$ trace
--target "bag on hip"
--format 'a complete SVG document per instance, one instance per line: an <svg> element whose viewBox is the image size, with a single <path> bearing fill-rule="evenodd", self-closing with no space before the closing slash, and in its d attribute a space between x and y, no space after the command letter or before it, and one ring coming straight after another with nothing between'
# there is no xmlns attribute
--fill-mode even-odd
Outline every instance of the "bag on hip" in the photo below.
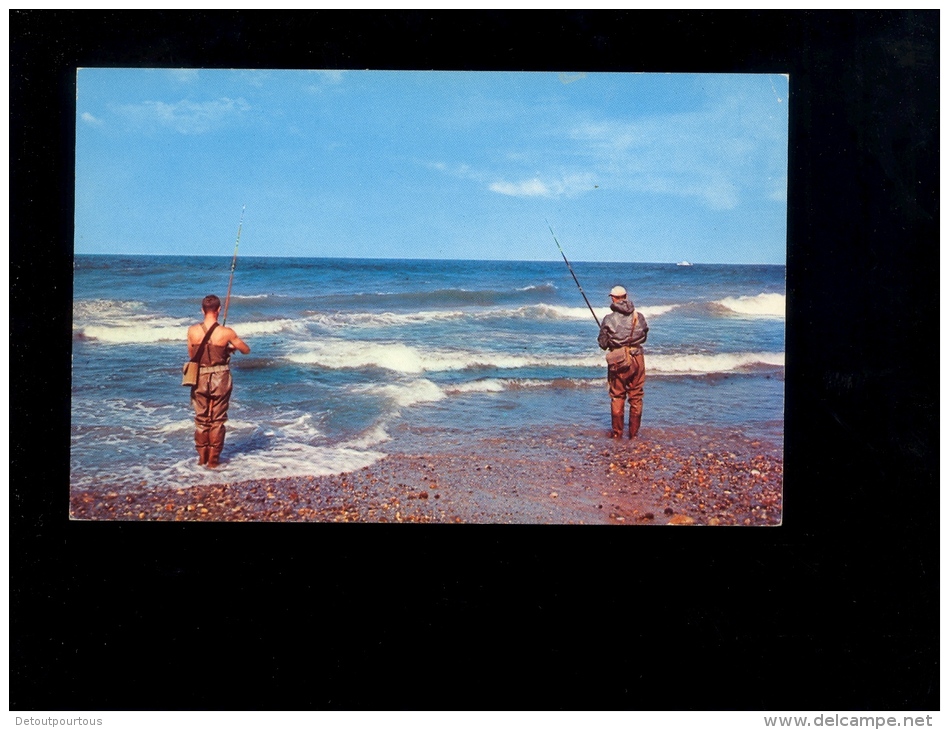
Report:
<svg viewBox="0 0 949 730"><path fill-rule="evenodd" d="M182 386L192 386L197 384L199 365L197 362L189 361L184 364L182 370Z"/></svg>
<svg viewBox="0 0 949 730"><path fill-rule="evenodd" d="M621 347L607 353L606 358L609 372L614 373L621 373L630 369L634 363L628 347Z"/></svg>

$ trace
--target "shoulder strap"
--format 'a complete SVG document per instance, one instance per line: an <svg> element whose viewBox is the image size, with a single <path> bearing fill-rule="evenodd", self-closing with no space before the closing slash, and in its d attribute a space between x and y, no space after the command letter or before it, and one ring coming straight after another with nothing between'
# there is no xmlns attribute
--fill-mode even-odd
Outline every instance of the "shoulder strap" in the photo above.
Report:
<svg viewBox="0 0 949 730"><path fill-rule="evenodd" d="M638 311L634 311L631 328L628 340L625 347L631 347L632 343L635 338L635 333L636 327L638 320Z"/></svg>
<svg viewBox="0 0 949 730"><path fill-rule="evenodd" d="M203 351L209 340L214 329L219 325L216 321L207 331L195 354L191 359L192 362L199 362L203 353Z"/></svg>

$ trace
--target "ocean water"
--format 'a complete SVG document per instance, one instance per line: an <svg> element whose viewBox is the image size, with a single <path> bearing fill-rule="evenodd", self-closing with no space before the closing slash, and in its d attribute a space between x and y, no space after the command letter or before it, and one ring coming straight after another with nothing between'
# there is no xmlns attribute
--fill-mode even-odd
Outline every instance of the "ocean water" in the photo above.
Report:
<svg viewBox="0 0 949 730"><path fill-rule="evenodd" d="M397 450L409 434L425 433L427 439L475 440L479 435L568 427L605 434L610 426L604 355L596 343L598 328L564 262L517 262L243 257L238 261L227 322L253 349L249 356L233 355L231 363L235 383L222 468L214 472L197 466L188 389L180 385L187 326L201 319L200 300L211 292L226 297L231 257L100 256L76 255L74 267L71 486L124 489L272 477L334 474L360 469ZM643 428L685 426L725 427L780 444L783 440L785 272L784 266L571 263L599 319L608 313L608 289L622 283L649 324Z"/></svg>

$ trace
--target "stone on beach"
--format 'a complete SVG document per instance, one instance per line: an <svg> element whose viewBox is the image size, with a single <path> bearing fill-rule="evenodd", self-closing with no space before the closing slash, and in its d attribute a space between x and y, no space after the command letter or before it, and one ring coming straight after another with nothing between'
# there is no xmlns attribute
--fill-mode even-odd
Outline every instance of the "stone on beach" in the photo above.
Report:
<svg viewBox="0 0 949 730"><path fill-rule="evenodd" d="M574 435L558 435L555 429L543 442L510 433L469 443L422 443L413 451L393 453L375 464L350 473L333 476L308 476L219 484L174 485L126 493L104 484L99 488L73 491L69 502L72 519L117 520L288 521L343 522L414 522L558 524L780 525L783 496L783 457L779 445L750 441L732 432L672 428L643 430L633 444L611 442L611 449ZM656 522L657 513L669 519Z"/></svg>

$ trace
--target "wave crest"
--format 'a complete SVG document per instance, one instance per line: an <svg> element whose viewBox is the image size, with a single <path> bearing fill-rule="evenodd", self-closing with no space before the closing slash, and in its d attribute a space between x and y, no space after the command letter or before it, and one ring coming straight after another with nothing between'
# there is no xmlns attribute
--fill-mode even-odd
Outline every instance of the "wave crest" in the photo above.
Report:
<svg viewBox="0 0 949 730"><path fill-rule="evenodd" d="M785 317L786 307L786 298L785 294L769 293L762 293L755 296L727 297L713 303L723 307L731 313L754 317Z"/></svg>
<svg viewBox="0 0 949 730"><path fill-rule="evenodd" d="M187 328L195 322L184 318L158 317L139 315L129 315L123 316L111 310L108 317L86 323L78 322L73 327L74 336L80 339L93 340L113 344L143 344L163 342L184 342L187 337ZM234 326L241 336L249 337L289 331L302 332L306 325L301 321L285 319L242 323Z"/></svg>
<svg viewBox="0 0 949 730"><path fill-rule="evenodd" d="M400 343L356 342L345 340L325 340L310 345L310 351L286 356L289 361L299 364L316 365L331 369L348 369L374 367L405 374L420 374L426 372L443 372L489 368L502 369L514 369L530 367L587 367L601 365L602 357L594 354L584 355L517 355L500 352L481 352L470 350L423 350Z"/></svg>
<svg viewBox="0 0 949 730"><path fill-rule="evenodd" d="M783 353L773 352L753 353L686 354L680 355L646 355L647 374L651 369L654 373L667 375L686 374L703 374L735 372L762 366L777 367L784 367L785 358Z"/></svg>
<svg viewBox="0 0 949 730"><path fill-rule="evenodd" d="M102 299L93 299L89 300L74 300L73 305L74 318L81 319L88 318L93 319L110 318L125 316L139 312L145 308L145 303L138 301Z"/></svg>

